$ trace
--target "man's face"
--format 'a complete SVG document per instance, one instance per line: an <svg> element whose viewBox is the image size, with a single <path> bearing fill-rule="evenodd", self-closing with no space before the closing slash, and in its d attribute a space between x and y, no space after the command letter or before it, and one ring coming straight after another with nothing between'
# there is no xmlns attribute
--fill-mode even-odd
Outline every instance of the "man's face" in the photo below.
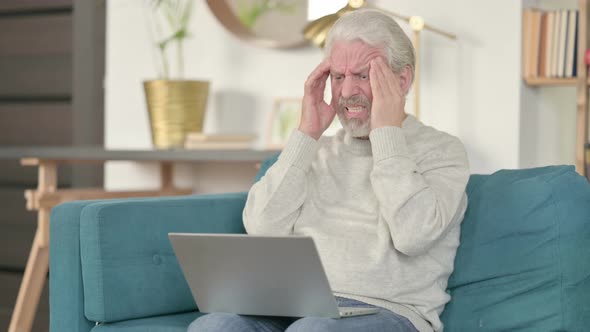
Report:
<svg viewBox="0 0 590 332"><path fill-rule="evenodd" d="M384 55L383 50L380 48L370 46L361 41L343 41L334 43L329 57L331 66L330 73L331 78L332 100L332 106L337 110L337 114L342 125L348 133L354 137L367 137L370 132L370 121L371 105L373 97L369 80L369 64L371 60Z"/></svg>

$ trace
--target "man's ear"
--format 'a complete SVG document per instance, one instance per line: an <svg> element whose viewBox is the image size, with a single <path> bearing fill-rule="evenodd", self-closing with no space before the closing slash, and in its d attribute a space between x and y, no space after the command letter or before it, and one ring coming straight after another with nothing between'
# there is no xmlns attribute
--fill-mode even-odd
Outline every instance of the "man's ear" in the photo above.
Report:
<svg viewBox="0 0 590 332"><path fill-rule="evenodd" d="M401 71L399 75L400 79L401 88L404 95L408 95L407 94L411 87L412 80L412 76L411 67L407 64Z"/></svg>

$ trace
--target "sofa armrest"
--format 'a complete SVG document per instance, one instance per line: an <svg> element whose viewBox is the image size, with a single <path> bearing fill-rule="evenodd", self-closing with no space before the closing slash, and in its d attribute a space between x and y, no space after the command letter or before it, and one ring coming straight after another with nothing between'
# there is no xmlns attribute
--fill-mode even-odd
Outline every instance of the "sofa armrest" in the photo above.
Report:
<svg viewBox="0 0 590 332"><path fill-rule="evenodd" d="M80 239L79 235L80 225L80 214L83 208L93 201L77 201L63 204L52 209L50 220L50 276L49 280L50 308L50 331L54 332L61 331L74 331L87 332L95 325L84 317L83 290L80 257Z"/></svg>
<svg viewBox="0 0 590 332"><path fill-rule="evenodd" d="M222 194L156 198L128 199L67 203L53 209L51 221L50 289L52 324L52 331L77 330L83 331L76 322L85 321L85 326L94 322L109 322L186 311L195 310L196 306L179 266L168 238L169 232L244 233L242 213L246 198L246 193ZM70 216L70 220L64 223L63 216ZM79 315L82 307L84 316Z"/></svg>

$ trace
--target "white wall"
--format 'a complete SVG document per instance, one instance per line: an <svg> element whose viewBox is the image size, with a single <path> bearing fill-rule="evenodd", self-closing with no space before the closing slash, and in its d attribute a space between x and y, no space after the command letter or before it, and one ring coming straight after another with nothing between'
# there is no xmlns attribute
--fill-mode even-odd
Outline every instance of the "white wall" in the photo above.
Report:
<svg viewBox="0 0 590 332"><path fill-rule="evenodd" d="M311 48L285 51L255 48L238 40L218 23L204 1L195 0L194 17L191 27L193 37L186 44L186 78L211 80L211 90L205 126L205 132L254 132L262 135L266 124L265 115L271 108L275 97L302 97L302 83L312 68L322 57L318 50ZM132 0L108 1L107 24L107 46L105 140L107 148L150 148L149 125L141 82L156 77L156 71L152 61L151 45L142 1ZM252 164L236 164L180 165L176 180L184 185L189 183L199 192L216 192L246 190L251 184L255 171ZM104 184L110 188L131 188L158 185L158 179L155 175L155 165L147 166L120 162L107 164Z"/></svg>
<svg viewBox="0 0 590 332"><path fill-rule="evenodd" d="M520 157L520 167L532 167L542 165L569 164L573 165L575 161L576 115L576 87L544 87L540 88L530 87L523 84L522 92Z"/></svg>
<svg viewBox="0 0 590 332"><path fill-rule="evenodd" d="M460 137L467 148L473 173L488 173L503 168L518 168L520 48L520 17L521 5L519 1L507 0L494 1L452 0L439 1L431 0L407 1L399 0L391 1L374 1L379 6L405 14L423 16L429 24L455 33L459 37L455 43L430 33L423 33L422 109L424 122L447 131Z"/></svg>
<svg viewBox="0 0 590 332"><path fill-rule="evenodd" d="M383 0L371 2L378 6L408 15L422 15L429 24L456 33L459 38L454 42L426 31L422 35L422 119L426 123L460 137L467 147L473 173L488 173L501 168L515 168L519 167L520 121L520 24L521 2L512 0L484 1L462 0ZM216 20L203 1L196 1L192 26L193 37L186 46L188 57L186 67L189 78L212 80L212 86L205 132L226 132L247 131L262 134L266 127L265 115L271 110L274 97L301 97L304 80L322 58L321 52L311 47L297 50L277 50L257 48L244 43L228 33ZM146 24L143 17L142 2L135 0L117 0L108 2L107 38L106 113L105 140L108 148L150 148L148 122L141 82L155 76ZM247 189L255 172L249 165L225 165L221 171L218 165L182 166L176 181L194 186L197 192L215 192ZM106 185L111 188L123 188L158 185L153 166L141 166L125 163L110 163L106 170ZM224 183L218 183L220 174L224 174ZM410 101L406 108L410 111L414 108Z"/></svg>

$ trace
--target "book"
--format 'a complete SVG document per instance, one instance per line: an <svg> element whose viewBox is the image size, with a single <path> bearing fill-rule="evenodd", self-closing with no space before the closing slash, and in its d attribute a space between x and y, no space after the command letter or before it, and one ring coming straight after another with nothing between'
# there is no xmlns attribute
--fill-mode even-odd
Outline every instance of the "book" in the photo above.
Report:
<svg viewBox="0 0 590 332"><path fill-rule="evenodd" d="M561 16L559 11L554 11L553 32L553 37L551 62L550 77L557 77L559 72L558 68L559 58L559 50L561 31L560 33L561 23Z"/></svg>
<svg viewBox="0 0 590 332"><path fill-rule="evenodd" d="M578 17L577 10L569 10L568 13L568 39L566 45L566 50L565 73L565 77L573 77L577 76L575 72L576 55L577 33Z"/></svg>
<svg viewBox="0 0 590 332"><path fill-rule="evenodd" d="M531 65L530 66L531 54L531 46L530 48L531 41L530 37L531 31L532 10L530 9L523 10L522 19L523 24L522 25L522 73L525 78L529 78Z"/></svg>
<svg viewBox="0 0 590 332"><path fill-rule="evenodd" d="M578 50L579 29L579 25L580 17L579 10L576 10L576 20L574 44L574 49L573 53L574 58L573 65L573 72L572 76L577 77L578 67Z"/></svg>
<svg viewBox="0 0 590 332"><path fill-rule="evenodd" d="M568 37L567 32L568 34L568 25L569 27L568 20L569 18L567 10L560 10L559 13L560 17L559 38L558 51L558 55L556 73L557 77L565 77L566 50L566 45Z"/></svg>
<svg viewBox="0 0 590 332"><path fill-rule="evenodd" d="M552 73L551 68L553 60L553 54L554 34L554 30L555 12L547 12L547 25L546 29L547 33L546 36L547 40L545 46L545 73L544 77L552 77Z"/></svg>
<svg viewBox="0 0 590 332"><path fill-rule="evenodd" d="M214 134L192 133L188 133L185 140L185 149L237 149L235 150L243 149L253 149L253 141L258 137L253 134Z"/></svg>
<svg viewBox="0 0 590 332"><path fill-rule="evenodd" d="M537 67L538 77L547 77L546 63L547 61L547 53L548 31L548 23L549 13L543 12L541 20L541 29L539 39L540 39L539 44L538 69Z"/></svg>
<svg viewBox="0 0 590 332"><path fill-rule="evenodd" d="M253 134L207 134L195 132L187 133L186 139L188 140L202 142L250 142L257 138L257 135Z"/></svg>
<svg viewBox="0 0 590 332"><path fill-rule="evenodd" d="M531 38L530 45L531 49L530 54L531 59L529 62L530 67L529 72L530 77L538 77L539 75L538 69L539 59L540 40L542 12L538 10L533 10L531 20Z"/></svg>

